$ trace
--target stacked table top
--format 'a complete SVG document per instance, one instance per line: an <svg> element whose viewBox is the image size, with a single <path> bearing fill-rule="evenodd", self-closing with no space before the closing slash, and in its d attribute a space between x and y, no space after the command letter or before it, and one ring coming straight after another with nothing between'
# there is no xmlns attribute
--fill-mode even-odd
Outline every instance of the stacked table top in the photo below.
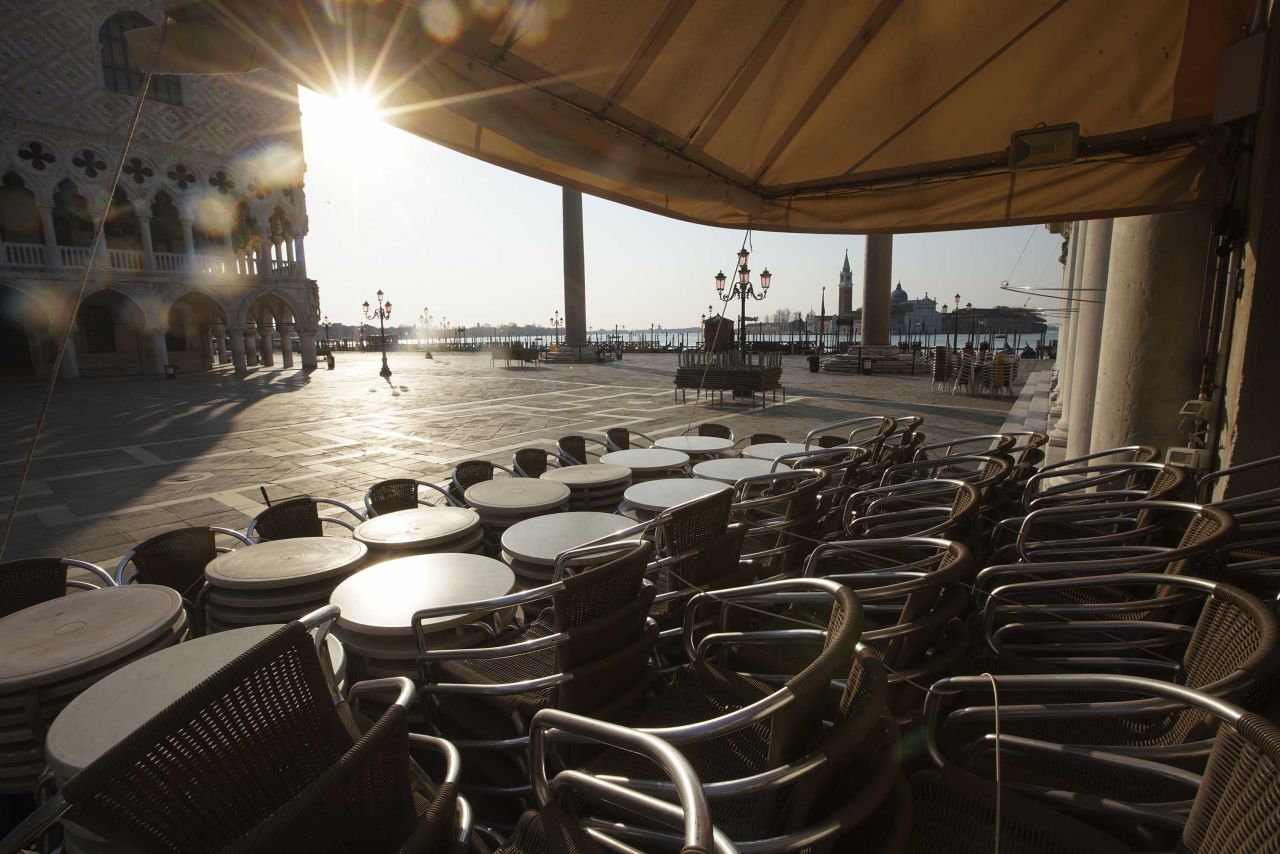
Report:
<svg viewBox="0 0 1280 854"><path fill-rule="evenodd" d="M167 587L142 584L77 593L35 605L0 619L0 736L0 793L31 793L45 765L45 732L56 716L81 693L122 666L177 643L187 634L187 618L179 593Z"/></svg>
<svg viewBox="0 0 1280 854"><path fill-rule="evenodd" d="M418 648L412 617L419 610L495 598L511 592L516 581L511 569L499 561L479 555L452 553L398 557L354 573L334 590L330 601L342 610L333 630L346 648L351 681L401 675L417 679ZM492 635L486 628L470 624L485 616L465 613L432 619L426 625L429 648L453 648L477 645Z"/></svg>
<svg viewBox="0 0 1280 854"><path fill-rule="evenodd" d="M733 442L728 439L712 436L687 435L663 437L656 440L654 447L678 451L695 456L706 458L728 451L733 447Z"/></svg>
<svg viewBox="0 0 1280 854"><path fill-rule="evenodd" d="M502 557L517 575L540 582L551 581L556 560L560 554L568 550L609 536L634 525L633 520L617 514L585 511L572 511L525 520L511 527L502 535Z"/></svg>
<svg viewBox="0 0 1280 854"><path fill-rule="evenodd" d="M731 488L727 483L699 478L669 478L669 479L649 481L636 484L626 490L622 507L623 512L634 513L637 518L649 519L672 507L727 490Z"/></svg>
<svg viewBox="0 0 1280 854"><path fill-rule="evenodd" d="M617 508L627 487L631 484L631 470L625 466L602 464L585 464L551 469L541 475L541 479L566 484L570 489L569 509L575 511L596 511L611 512Z"/></svg>
<svg viewBox="0 0 1280 854"><path fill-rule="evenodd" d="M784 442L782 443L762 443L745 447L742 451L742 456L758 459L771 460L784 455L806 452L810 450L817 451L822 449L818 447L808 448L804 443Z"/></svg>
<svg viewBox="0 0 1280 854"><path fill-rule="evenodd" d="M499 554L502 535L506 529L523 520L565 510L573 492L568 485L551 480L528 478L501 478L475 484L464 492L464 501L478 513L485 530L487 553L495 556Z"/></svg>
<svg viewBox="0 0 1280 854"><path fill-rule="evenodd" d="M368 554L368 547L359 541L333 537L308 537L265 542L219 555L206 568L205 575L209 585L205 602L207 631L212 633L245 626L272 625L289 622L327 605L334 588L364 563Z"/></svg>
<svg viewBox="0 0 1280 854"><path fill-rule="evenodd" d="M374 551L398 553L430 553L463 552L480 553L484 546L483 530L479 514L469 508L443 507L420 507L390 513L374 517L358 525L353 536Z"/></svg>
<svg viewBox="0 0 1280 854"><path fill-rule="evenodd" d="M693 477L717 481L723 483L733 485L744 478L773 473L789 471L789 467L784 464L774 464L772 460L749 458L712 459L698 464L693 467Z"/></svg>
<svg viewBox="0 0 1280 854"><path fill-rule="evenodd" d="M654 447L654 448L624 450L605 454L599 459L603 464L623 466L631 469L633 482L663 478L684 476L684 469L689 462L689 455L681 451Z"/></svg>

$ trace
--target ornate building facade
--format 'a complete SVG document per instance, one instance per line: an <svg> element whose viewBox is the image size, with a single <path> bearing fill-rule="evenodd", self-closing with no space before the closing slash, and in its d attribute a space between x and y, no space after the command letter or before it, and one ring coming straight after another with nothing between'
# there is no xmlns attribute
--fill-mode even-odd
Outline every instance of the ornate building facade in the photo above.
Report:
<svg viewBox="0 0 1280 854"><path fill-rule="evenodd" d="M91 254L88 286L61 370L65 377L164 373L166 364L183 371L206 370L230 362L240 374L254 364L274 364L276 347L284 367L293 366L295 337L304 367L314 367L318 306L317 283L307 278L304 243L307 230L300 120L294 88L273 75L154 77L118 183L111 182L142 78L129 54L125 32L162 20L162 4L148 0L85 0L43 4L37 16L28 0L0 0L0 189L0 376L40 376L48 373ZM103 243L93 254L94 224L111 199Z"/></svg>

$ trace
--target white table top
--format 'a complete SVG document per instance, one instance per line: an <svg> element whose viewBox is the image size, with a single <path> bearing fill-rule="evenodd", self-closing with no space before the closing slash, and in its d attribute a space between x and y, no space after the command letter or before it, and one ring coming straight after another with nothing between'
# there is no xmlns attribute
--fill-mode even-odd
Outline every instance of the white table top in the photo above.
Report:
<svg viewBox="0 0 1280 854"><path fill-rule="evenodd" d="M769 460L745 458L711 460L695 465L693 471L695 477L717 481L728 484L735 484L742 479L758 475L768 474L774 471L774 464ZM788 471L789 467L779 464L776 471Z"/></svg>
<svg viewBox="0 0 1280 854"><path fill-rule="evenodd" d="M509 528L502 534L502 546L505 552L522 561L542 565L553 566L558 556L564 551L608 536L636 524L633 520L616 514L588 511L560 513L524 520Z"/></svg>
<svg viewBox="0 0 1280 854"><path fill-rule="evenodd" d="M703 479L674 478L644 482L629 487L624 494L624 500L637 508L654 512L660 512L683 503L730 489L729 485L716 481Z"/></svg>
<svg viewBox="0 0 1280 854"><path fill-rule="evenodd" d="M658 448L647 448L618 451L607 453L600 458L602 463L627 467L635 471L655 471L676 469L690 462L688 455L680 451Z"/></svg>
<svg viewBox="0 0 1280 854"><path fill-rule="evenodd" d="M584 464L550 469L541 475L541 479L565 484L573 488L588 488L605 487L624 484L630 477L632 471L625 466L601 464Z"/></svg>
<svg viewBox="0 0 1280 854"><path fill-rule="evenodd" d="M278 629L279 625L266 625L220 632L166 648L120 668L86 689L61 712L49 729L46 741L48 761L60 782L64 782L231 660ZM326 639L331 662L337 671L344 656L341 644L331 635Z"/></svg>
<svg viewBox="0 0 1280 854"><path fill-rule="evenodd" d="M274 588L313 583L347 574L362 563L368 554L367 546L354 540L336 537L305 537L264 542L222 554L209 563L205 571L207 580L214 586L233 588Z"/></svg>
<svg viewBox="0 0 1280 854"><path fill-rule="evenodd" d="M655 447L690 453L705 454L723 452L734 446L732 441L720 437L692 435L686 436L674 436L658 438L655 442Z"/></svg>
<svg viewBox="0 0 1280 854"><path fill-rule="evenodd" d="M567 485L539 478L500 478L478 483L468 488L464 494L465 502L481 511L533 513L554 510L568 501L571 491Z"/></svg>
<svg viewBox="0 0 1280 854"><path fill-rule="evenodd" d="M803 443L784 442L786 443L763 443L755 445L749 445L742 450L742 456L751 458L771 460L783 455L804 452L808 450L822 450L815 445L807 450Z"/></svg>
<svg viewBox="0 0 1280 854"><path fill-rule="evenodd" d="M354 534L356 539L372 547L386 549L403 549L422 548L451 543L465 538L480 527L480 517L473 509L453 507L418 507L377 516L358 525Z"/></svg>
<svg viewBox="0 0 1280 854"><path fill-rule="evenodd" d="M443 553L401 557L361 570L345 580L334 591L330 601L341 609L338 625L348 630L371 635L409 635L413 634L412 615L419 610L493 598L507 594L514 588L515 578L510 568L500 561L483 556L461 553ZM471 622L472 614L457 614L424 621L435 631Z"/></svg>
<svg viewBox="0 0 1280 854"><path fill-rule="evenodd" d="M138 584L82 592L47 601L13 613L0 620L0 691L7 692L65 680L119 660L172 632L182 609L182 597L170 588L157 585Z"/></svg>

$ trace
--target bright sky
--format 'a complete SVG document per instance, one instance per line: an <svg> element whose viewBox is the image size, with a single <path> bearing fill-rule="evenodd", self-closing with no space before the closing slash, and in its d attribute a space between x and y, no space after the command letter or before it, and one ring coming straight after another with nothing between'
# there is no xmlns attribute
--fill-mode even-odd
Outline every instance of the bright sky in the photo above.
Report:
<svg viewBox="0 0 1280 854"><path fill-rule="evenodd" d="M379 122L371 108L349 99L335 100L300 89L310 229L306 243L308 273L319 282L322 310L334 322L356 323L363 303L381 287L393 303L393 322L412 323L426 307L439 323L446 316L451 326L509 322L545 324L556 309L562 311L561 188L466 157ZM714 276L721 268L730 276L743 232L693 225L585 195L584 212L588 326L593 328L693 327L715 297ZM1046 289L1061 286L1060 239L1040 226L895 236L892 273L912 297L961 294L961 304L1049 306L1052 299L1001 292L1000 281ZM827 311L837 307L836 284L847 248L855 282L854 307L861 305L863 237L755 232L750 265L755 273L767 266L774 275L768 299L748 311L818 311L822 286L827 285Z"/></svg>

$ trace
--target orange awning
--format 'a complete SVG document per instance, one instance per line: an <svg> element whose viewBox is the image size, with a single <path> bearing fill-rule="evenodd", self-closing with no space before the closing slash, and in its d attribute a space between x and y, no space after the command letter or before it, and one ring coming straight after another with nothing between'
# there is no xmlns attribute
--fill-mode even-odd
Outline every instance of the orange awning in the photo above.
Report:
<svg viewBox="0 0 1280 854"><path fill-rule="evenodd" d="M749 0L429 0L423 3L292 0L182 0L170 3L170 26L129 33L135 58L162 73L227 73L269 68L322 93L371 81L390 122L439 144L512 170L656 213L710 225L807 232L913 231L978 227L1132 214L1192 205L1207 194L1212 180L1210 121L1220 56L1248 30L1255 5L1247 0ZM1007 151L1014 131L1072 123L1080 127L1080 155L1070 164L1032 171L1010 171Z"/></svg>

